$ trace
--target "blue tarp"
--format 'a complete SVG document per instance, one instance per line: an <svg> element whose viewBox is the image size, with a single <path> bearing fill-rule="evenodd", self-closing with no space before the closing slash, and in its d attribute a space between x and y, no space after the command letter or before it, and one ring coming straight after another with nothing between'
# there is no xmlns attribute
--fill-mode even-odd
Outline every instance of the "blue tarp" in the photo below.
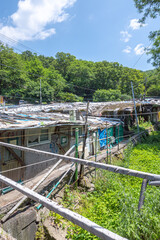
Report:
<svg viewBox="0 0 160 240"><path fill-rule="evenodd" d="M106 146L106 129L102 130L102 131L99 129L98 128L99 139L103 139L99 141L100 143L100 148L102 148Z"/></svg>

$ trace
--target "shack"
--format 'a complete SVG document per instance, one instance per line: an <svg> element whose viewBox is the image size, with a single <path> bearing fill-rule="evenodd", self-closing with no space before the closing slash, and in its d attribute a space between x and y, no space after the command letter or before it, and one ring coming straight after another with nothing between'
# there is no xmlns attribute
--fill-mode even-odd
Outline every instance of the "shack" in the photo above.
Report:
<svg viewBox="0 0 160 240"><path fill-rule="evenodd" d="M12 144L55 153L63 154L75 144L75 132L77 127L79 130L79 157L81 157L83 146L85 123L85 110L84 105L79 105L79 110L76 111L73 106L64 108L56 108L52 105L46 106L43 109L42 106L35 106L27 105L29 106L11 108L6 110L2 109L0 113L0 141ZM7 147L0 147L0 171L6 176L16 181L25 181L46 170L49 166L54 164L58 160L54 159L50 160L40 155L35 154L12 149ZM94 155L96 151L98 151L107 147L107 140L110 147L123 139L123 122L119 120L90 116L89 115L87 124L88 126L88 131L85 150L85 158ZM97 150L95 144L95 136L98 131L97 146ZM92 113L92 107L89 111ZM37 163L37 165L31 165Z"/></svg>
<svg viewBox="0 0 160 240"><path fill-rule="evenodd" d="M119 119L124 122L124 129L127 133L129 130L129 128L131 128L135 125L136 121L135 111L133 102L129 101L131 102L113 102L103 107L98 113L100 115L109 118L115 118ZM137 101L136 104L137 115L139 122L143 117L144 121L149 121L153 123L155 123L160 120L160 102L157 102L153 100L154 101L149 102L145 101Z"/></svg>
<svg viewBox="0 0 160 240"><path fill-rule="evenodd" d="M21 146L42 150L55 153L64 154L71 146L75 144L75 130L78 126L79 131L79 135L82 135L84 130L84 121L79 120L77 121L72 121L64 116L53 115L48 117L44 114L40 113L30 115L26 114L14 114L0 113L0 141ZM7 147L0 147L0 172L9 171L4 173L4 175L16 181L25 180L29 179L33 177L41 172L52 164L57 160L45 161L49 159L39 155L12 149ZM36 163L44 161L44 163L29 167L24 167ZM8 171L9 170L18 168L23 167L20 170Z"/></svg>

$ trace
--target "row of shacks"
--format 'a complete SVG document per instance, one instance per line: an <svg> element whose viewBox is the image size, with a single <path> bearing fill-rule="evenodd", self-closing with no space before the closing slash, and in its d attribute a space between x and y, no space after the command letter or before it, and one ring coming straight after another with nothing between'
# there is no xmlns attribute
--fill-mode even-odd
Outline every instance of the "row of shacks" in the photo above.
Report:
<svg viewBox="0 0 160 240"><path fill-rule="evenodd" d="M29 105L10 109L2 109L0 115L0 141L21 146L42 150L55 153L63 154L75 144L75 136L76 128L78 128L79 134L79 156L81 156L84 137L85 126L86 104L79 103L69 104L56 104L42 106L33 106ZM89 114L87 123L88 129L85 152L85 158L95 154L96 151L106 148L108 142L109 147L123 140L123 137L129 129L129 127L135 125L135 117L133 105L132 103L126 103L91 103L89 109ZM16 181L24 181L30 179L44 170L57 161L56 159L51 161L43 156L6 147L0 146L0 172L4 172L4 175ZM139 118L143 115L145 120L149 120L155 122L159 120L159 113L160 109L158 104L141 103L136 105ZM98 149L95 150L96 142L97 131L98 133ZM19 167L23 167L21 169L11 170ZM31 165L35 163L38 165Z"/></svg>

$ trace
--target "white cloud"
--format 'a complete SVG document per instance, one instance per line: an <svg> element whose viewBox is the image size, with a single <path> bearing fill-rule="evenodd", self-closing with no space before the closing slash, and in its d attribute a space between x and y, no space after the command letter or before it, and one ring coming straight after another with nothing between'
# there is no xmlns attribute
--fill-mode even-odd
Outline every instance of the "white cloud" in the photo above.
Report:
<svg viewBox="0 0 160 240"><path fill-rule="evenodd" d="M121 31L120 33L122 37L121 40L121 41L128 42L132 36L132 35L127 32L129 31Z"/></svg>
<svg viewBox="0 0 160 240"><path fill-rule="evenodd" d="M123 52L128 53L130 53L132 49L130 46L127 46L124 50L123 48Z"/></svg>
<svg viewBox="0 0 160 240"><path fill-rule="evenodd" d="M51 29L43 31L42 31L36 35L35 34L35 39L39 39L43 40L48 37L56 33L54 28L51 28Z"/></svg>
<svg viewBox="0 0 160 240"><path fill-rule="evenodd" d="M7 25L5 26L1 26L0 24L0 33L17 40L25 40L44 39L52 35L56 32L54 28L47 28L49 24L59 23L66 20L68 16L68 14L64 11L68 8L72 6L77 1L75 0L19 0L18 4L18 8L16 12L10 16L12 22L12 26Z"/></svg>
<svg viewBox="0 0 160 240"><path fill-rule="evenodd" d="M141 55L145 52L143 44L138 44L134 49L135 54L137 55Z"/></svg>
<svg viewBox="0 0 160 240"><path fill-rule="evenodd" d="M148 25L146 24L140 23L138 19L132 19L131 18L129 27L133 29L133 30L137 30L141 28L139 27L144 27Z"/></svg>

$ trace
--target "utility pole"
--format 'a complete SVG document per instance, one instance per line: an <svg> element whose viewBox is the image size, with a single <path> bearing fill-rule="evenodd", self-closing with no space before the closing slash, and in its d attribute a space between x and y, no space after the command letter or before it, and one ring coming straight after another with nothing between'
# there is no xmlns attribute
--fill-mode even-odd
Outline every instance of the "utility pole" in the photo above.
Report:
<svg viewBox="0 0 160 240"><path fill-rule="evenodd" d="M76 140L75 147L75 151L76 149L75 153L75 157L78 158L79 157L78 154L78 144L79 140L78 142L79 134L79 130L80 129L76 128L75 133ZM78 163L74 164L76 165L75 174L75 180L76 182L78 178ZM76 183L76 188L77 186L77 182Z"/></svg>
<svg viewBox="0 0 160 240"><path fill-rule="evenodd" d="M40 80L40 104L42 104L42 99L41 86L41 78Z"/></svg>
<svg viewBox="0 0 160 240"><path fill-rule="evenodd" d="M136 120L138 133L139 133L139 127L137 113L136 106L134 94L133 84L131 80L131 83L132 93L134 105L135 111Z"/></svg>

